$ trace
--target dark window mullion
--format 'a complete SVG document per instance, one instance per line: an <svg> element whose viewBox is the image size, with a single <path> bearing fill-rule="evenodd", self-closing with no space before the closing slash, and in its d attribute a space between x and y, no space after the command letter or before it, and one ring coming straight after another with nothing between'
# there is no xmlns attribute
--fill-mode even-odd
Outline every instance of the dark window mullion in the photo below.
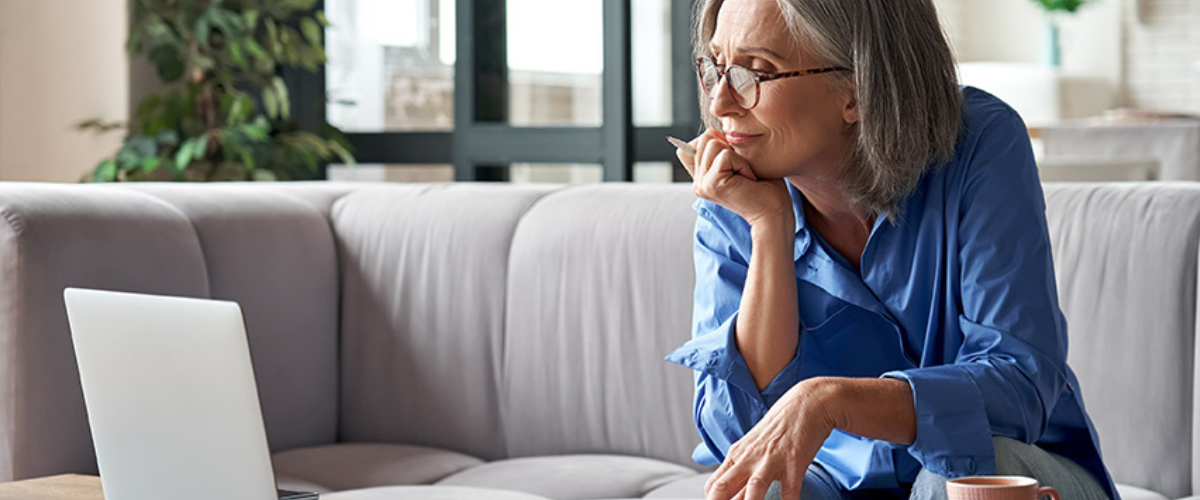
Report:
<svg viewBox="0 0 1200 500"><path fill-rule="evenodd" d="M630 0L603 0L603 42L604 52L602 104L603 108L604 171L603 181L632 181L634 150L632 115L632 85Z"/></svg>

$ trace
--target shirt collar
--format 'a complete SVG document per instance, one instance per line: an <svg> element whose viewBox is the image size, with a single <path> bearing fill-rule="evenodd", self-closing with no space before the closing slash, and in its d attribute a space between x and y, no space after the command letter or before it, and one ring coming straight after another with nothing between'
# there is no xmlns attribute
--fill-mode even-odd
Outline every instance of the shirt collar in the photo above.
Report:
<svg viewBox="0 0 1200 500"><path fill-rule="evenodd" d="M794 260L798 261L806 254L812 243L811 236L806 226L803 204L803 195L790 181L784 180L791 198L795 221L795 233L796 237L794 245Z"/></svg>

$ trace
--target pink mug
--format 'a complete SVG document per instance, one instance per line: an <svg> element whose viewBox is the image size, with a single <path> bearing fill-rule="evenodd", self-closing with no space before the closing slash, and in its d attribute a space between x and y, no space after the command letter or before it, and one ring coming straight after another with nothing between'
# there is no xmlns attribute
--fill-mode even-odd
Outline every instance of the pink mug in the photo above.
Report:
<svg viewBox="0 0 1200 500"><path fill-rule="evenodd" d="M949 500L1039 500L1044 496L1048 495L1054 500L1062 500L1059 492L1050 487L1040 487L1036 479L1022 476L975 476L955 479L947 481L947 491Z"/></svg>

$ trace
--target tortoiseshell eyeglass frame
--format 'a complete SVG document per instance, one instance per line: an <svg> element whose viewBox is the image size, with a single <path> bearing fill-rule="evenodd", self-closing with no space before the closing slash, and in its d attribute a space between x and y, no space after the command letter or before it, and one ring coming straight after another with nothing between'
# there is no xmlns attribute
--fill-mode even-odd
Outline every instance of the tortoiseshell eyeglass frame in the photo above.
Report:
<svg viewBox="0 0 1200 500"><path fill-rule="evenodd" d="M723 81L735 95L740 95L729 83L729 73L736 69L744 70L750 74L755 82L754 98L752 103L748 106L738 103L743 109L752 109L758 104L760 96L760 86L762 82L785 78L806 76L841 71L852 71L851 69L842 67L830 67L775 73L768 73L749 69L739 65L719 65L711 57L703 56L696 59L696 70L700 85L708 97L712 98L715 88L711 89L707 88L704 83L704 61L710 62L719 74L719 79L716 85L720 85Z"/></svg>

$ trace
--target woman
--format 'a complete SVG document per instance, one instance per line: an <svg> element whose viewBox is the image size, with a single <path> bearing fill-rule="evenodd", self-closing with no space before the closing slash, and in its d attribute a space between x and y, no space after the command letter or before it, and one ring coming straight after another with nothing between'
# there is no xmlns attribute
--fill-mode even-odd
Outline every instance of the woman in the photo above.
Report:
<svg viewBox="0 0 1200 500"><path fill-rule="evenodd" d="M700 464L721 464L705 486L708 500L773 498L786 500L873 497L944 498L946 478L999 473L1033 476L1071 499L1117 499L1076 381L1066 362L1067 328L1058 304L1042 194L1024 123L1010 107L982 91L958 88L951 54L929 0L702 0L697 12L697 63L708 130L678 154L693 177L696 195L694 337L666 358L696 370L695 416L702 439L693 456Z"/></svg>

